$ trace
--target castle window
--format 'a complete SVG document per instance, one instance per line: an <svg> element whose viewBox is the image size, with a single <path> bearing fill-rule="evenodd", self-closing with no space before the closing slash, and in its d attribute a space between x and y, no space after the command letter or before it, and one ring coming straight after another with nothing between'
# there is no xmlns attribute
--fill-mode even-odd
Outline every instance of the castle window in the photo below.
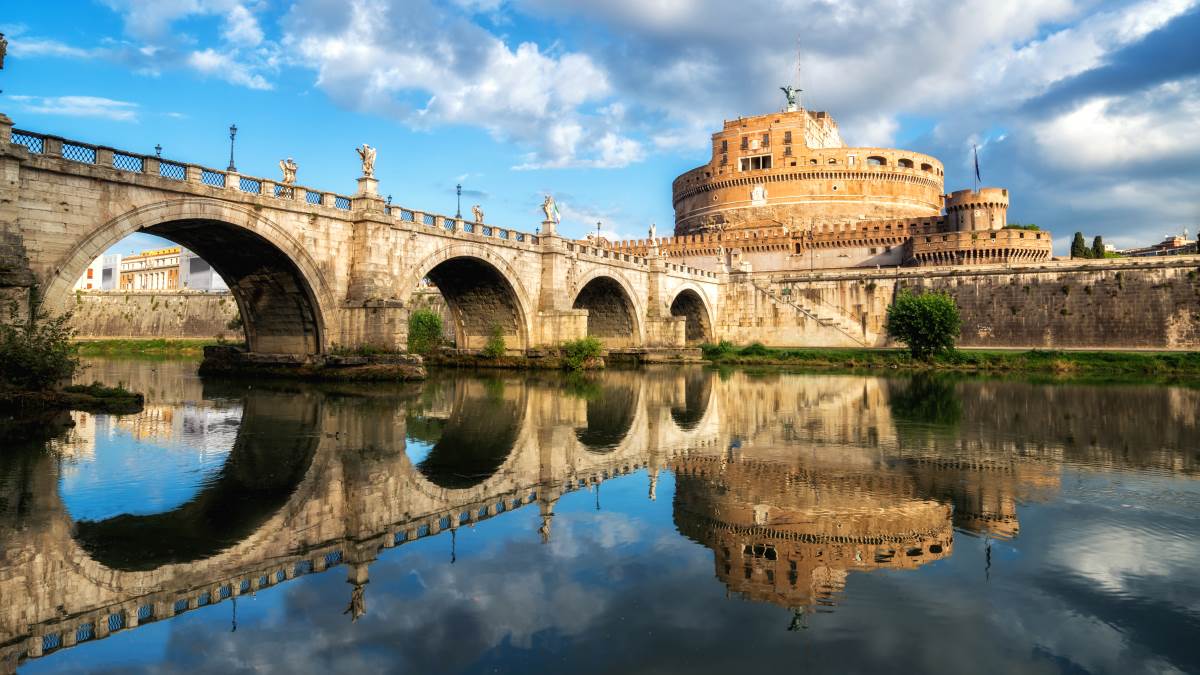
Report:
<svg viewBox="0 0 1200 675"><path fill-rule="evenodd" d="M887 161L885 157L879 156L868 156L867 161L868 165L875 166L887 166Z"/></svg>
<svg viewBox="0 0 1200 675"><path fill-rule="evenodd" d="M784 150L784 156L791 156L792 152L792 149L790 145L785 145Z"/></svg>
<svg viewBox="0 0 1200 675"><path fill-rule="evenodd" d="M770 138L768 133L764 133L762 136L762 147L768 147L770 143Z"/></svg>
<svg viewBox="0 0 1200 675"><path fill-rule="evenodd" d="M873 248L869 248L869 254L874 255L877 253L877 248L871 247Z"/></svg>
<svg viewBox="0 0 1200 675"><path fill-rule="evenodd" d="M783 141L786 145L792 143L792 132L789 130L784 132Z"/></svg>
<svg viewBox="0 0 1200 675"><path fill-rule="evenodd" d="M927 163L923 163L920 168L924 171L931 171L933 167L929 164Z"/></svg>
<svg viewBox="0 0 1200 675"><path fill-rule="evenodd" d="M809 160L809 161L811 165L816 165L818 162L818 160L814 158L813 158Z"/></svg>
<svg viewBox="0 0 1200 675"><path fill-rule="evenodd" d="M836 158L829 158L826 162L830 165L835 165L838 163L837 162Z"/></svg>
<svg viewBox="0 0 1200 675"><path fill-rule="evenodd" d="M726 139L721 141L721 152L725 154L728 150L728 140Z"/></svg>
<svg viewBox="0 0 1200 675"><path fill-rule="evenodd" d="M722 154L720 162L720 166L724 166L728 164L728 157L726 154Z"/></svg>
<svg viewBox="0 0 1200 675"><path fill-rule="evenodd" d="M899 166L903 168L910 168L908 169L914 168L914 164L912 160L908 159L900 159L898 162Z"/></svg>
<svg viewBox="0 0 1200 675"><path fill-rule="evenodd" d="M766 169L770 169L772 165L770 154L751 157L743 157L740 161L740 171L750 171Z"/></svg>
<svg viewBox="0 0 1200 675"><path fill-rule="evenodd" d="M847 164L850 166L854 166L856 157L853 155L848 155L847 158Z"/></svg>
<svg viewBox="0 0 1200 675"><path fill-rule="evenodd" d="M741 139L741 150L745 150L749 149L749 137L744 135Z"/></svg>

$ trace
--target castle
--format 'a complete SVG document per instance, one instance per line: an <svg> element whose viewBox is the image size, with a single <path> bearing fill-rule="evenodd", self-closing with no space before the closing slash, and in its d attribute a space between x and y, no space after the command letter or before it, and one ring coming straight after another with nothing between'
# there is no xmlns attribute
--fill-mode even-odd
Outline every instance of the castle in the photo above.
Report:
<svg viewBox="0 0 1200 675"><path fill-rule="evenodd" d="M787 107L782 112L728 120L712 138L711 162L676 177L672 189L675 223L674 237L607 243L613 249L645 255L653 250L691 266L710 269L739 268L760 271L865 267L927 266L1041 262L1051 259L1051 233L1007 227L1008 189L987 187L944 194L943 163L931 156L899 149L847 146L830 114L802 109L789 87Z"/></svg>

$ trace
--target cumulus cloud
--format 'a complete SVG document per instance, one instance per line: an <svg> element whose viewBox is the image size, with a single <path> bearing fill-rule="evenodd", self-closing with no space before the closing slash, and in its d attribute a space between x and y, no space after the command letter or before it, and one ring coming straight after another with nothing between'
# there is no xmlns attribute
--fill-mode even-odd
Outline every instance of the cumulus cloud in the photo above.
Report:
<svg viewBox="0 0 1200 675"><path fill-rule="evenodd" d="M294 5L285 20L285 43L293 53L293 63L316 71L316 85L344 107L395 117L419 128L458 123L482 127L497 139L512 141L531 149L521 168L584 166L601 167L622 166L641 157L639 143L624 135L613 117L592 109L613 93L608 76L587 54L544 50L534 41L510 45L463 16L423 1L358 0L332 9L316 0L305 0Z"/></svg>
<svg viewBox="0 0 1200 675"><path fill-rule="evenodd" d="M100 118L118 121L136 121L138 105L135 103L94 96L56 96L48 97L13 95L8 98L17 102L27 111L42 114Z"/></svg>
<svg viewBox="0 0 1200 675"><path fill-rule="evenodd" d="M261 90L271 89L271 85L260 74L254 73L250 67L243 63L237 61L228 54L210 48L200 51L193 52L187 56L187 64L198 72L204 75L217 77L233 84Z"/></svg>

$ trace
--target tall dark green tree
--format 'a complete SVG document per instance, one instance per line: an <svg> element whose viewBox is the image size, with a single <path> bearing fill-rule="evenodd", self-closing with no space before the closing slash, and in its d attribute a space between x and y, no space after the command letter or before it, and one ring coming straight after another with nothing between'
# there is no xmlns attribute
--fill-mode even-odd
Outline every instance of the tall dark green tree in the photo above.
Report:
<svg viewBox="0 0 1200 675"><path fill-rule="evenodd" d="M1101 236L1097 235L1093 240L1092 249L1092 256L1096 258L1103 259L1105 256L1105 250L1103 241Z"/></svg>
<svg viewBox="0 0 1200 675"><path fill-rule="evenodd" d="M1071 258L1088 258L1090 251L1088 248L1082 232L1076 232L1071 246Z"/></svg>

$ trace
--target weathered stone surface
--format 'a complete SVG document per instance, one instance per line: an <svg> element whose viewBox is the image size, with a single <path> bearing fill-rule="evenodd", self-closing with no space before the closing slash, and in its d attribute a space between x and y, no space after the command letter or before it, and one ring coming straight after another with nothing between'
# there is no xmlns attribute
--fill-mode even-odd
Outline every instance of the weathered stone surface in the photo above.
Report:
<svg viewBox="0 0 1200 675"><path fill-rule="evenodd" d="M230 322L236 320L239 315L235 299L228 293L205 293L190 291L134 291L124 292L83 291L74 293L68 304L71 314L70 324L79 338L182 338L205 339L224 338L239 342L244 332L239 328L230 328Z"/></svg>

